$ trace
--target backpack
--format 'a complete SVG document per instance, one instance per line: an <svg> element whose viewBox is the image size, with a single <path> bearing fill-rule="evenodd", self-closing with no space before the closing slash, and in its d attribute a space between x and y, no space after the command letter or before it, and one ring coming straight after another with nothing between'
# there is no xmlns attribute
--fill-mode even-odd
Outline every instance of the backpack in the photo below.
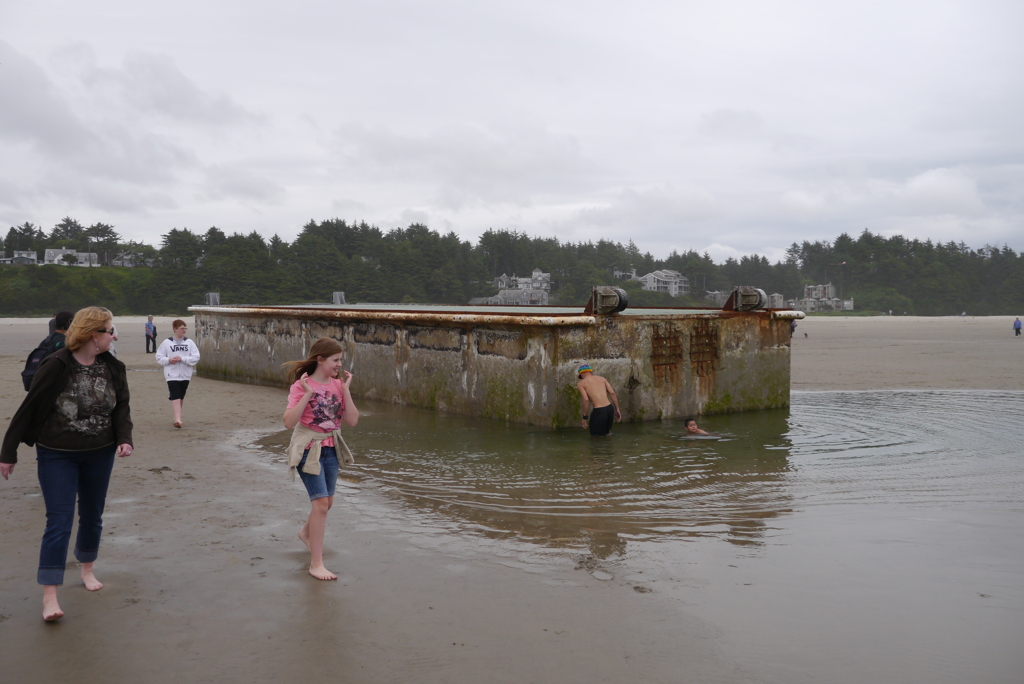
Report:
<svg viewBox="0 0 1024 684"><path fill-rule="evenodd" d="M64 346L64 335L59 333L53 333L43 340L28 356L23 370L21 374L25 390L27 392L30 388L32 380L42 360L59 349Z"/></svg>

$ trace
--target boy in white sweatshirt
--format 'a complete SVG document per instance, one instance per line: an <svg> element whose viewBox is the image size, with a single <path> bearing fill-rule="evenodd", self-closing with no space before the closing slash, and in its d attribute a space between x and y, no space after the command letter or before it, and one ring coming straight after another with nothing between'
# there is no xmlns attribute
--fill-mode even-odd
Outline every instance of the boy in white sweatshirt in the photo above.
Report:
<svg viewBox="0 0 1024 684"><path fill-rule="evenodd" d="M182 405L193 371L201 356L195 342L187 337L187 324L179 318L171 323L174 335L163 341L156 353L156 361L164 367L164 373L169 389L169 395L174 415L174 428L182 428Z"/></svg>

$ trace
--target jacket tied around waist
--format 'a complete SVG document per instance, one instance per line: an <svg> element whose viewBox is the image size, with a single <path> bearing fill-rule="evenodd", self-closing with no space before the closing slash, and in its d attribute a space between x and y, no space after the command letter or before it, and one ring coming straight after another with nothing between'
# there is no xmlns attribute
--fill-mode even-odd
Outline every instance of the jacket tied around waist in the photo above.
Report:
<svg viewBox="0 0 1024 684"><path fill-rule="evenodd" d="M299 423L294 427L287 451L287 458L290 475L293 481L307 445L309 445L309 453L302 471L311 475L318 475L320 471L321 442L328 438L332 438L337 453L345 465L354 465L354 456L342 437L340 428L329 432L317 432Z"/></svg>

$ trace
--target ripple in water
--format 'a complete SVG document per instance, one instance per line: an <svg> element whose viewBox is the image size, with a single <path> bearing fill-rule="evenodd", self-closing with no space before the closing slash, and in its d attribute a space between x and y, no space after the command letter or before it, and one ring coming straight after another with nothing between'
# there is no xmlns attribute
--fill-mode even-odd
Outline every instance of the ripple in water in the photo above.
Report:
<svg viewBox="0 0 1024 684"><path fill-rule="evenodd" d="M359 426L348 433L359 464L341 475L402 502L432 524L498 538L510 538L557 547L586 547L602 558L621 551L627 540L659 540L715 537L737 544L761 544L774 532L773 521L795 509L839 503L1018 506L1024 492L1024 469L1016 454L1024 440L1024 394L1007 392L794 393L791 409L704 417L700 426L719 435L717 439L687 438L681 420L616 425L612 438L593 439L580 430L549 430L381 404L367 404ZM288 439L285 432L262 441L264 446L279 453Z"/></svg>
<svg viewBox="0 0 1024 684"><path fill-rule="evenodd" d="M801 477L794 479L800 490L794 493L802 505L885 502L898 504L1018 506L1024 492L1024 469L1019 455L1024 438L1024 392L918 391L917 392L795 393L789 421L790 460Z"/></svg>

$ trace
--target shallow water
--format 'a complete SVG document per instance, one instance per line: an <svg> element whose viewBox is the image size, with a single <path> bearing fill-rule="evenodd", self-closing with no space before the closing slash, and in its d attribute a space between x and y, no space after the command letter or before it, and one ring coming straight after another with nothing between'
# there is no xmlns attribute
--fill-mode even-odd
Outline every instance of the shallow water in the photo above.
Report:
<svg viewBox="0 0 1024 684"><path fill-rule="evenodd" d="M412 542L458 555L482 553L537 571L567 557L584 569L644 592L653 591L720 626L725 652L754 668L763 682L943 681L1021 682L1024 662L1019 646L1024 614L1024 392L794 392L791 409L706 417L699 422L718 439L687 438L681 421L617 424L610 438L591 438L581 430L546 430L388 405L360 404L366 415L349 435L359 466L342 472L345 505L358 507L370 523L408 535ZM287 435L276 434L261 441L265 450L280 455Z"/></svg>
<svg viewBox="0 0 1024 684"><path fill-rule="evenodd" d="M358 455L358 465L341 476L395 497L439 525L498 538L514 537L525 542L586 550L595 536L609 540L621 535L636 540L665 540L706 535L739 543L757 542L765 521L789 509L788 496L777 486L789 468L786 411L757 412L728 420L706 421L705 427L723 430L713 438L687 438L680 422L618 424L609 438L591 438L582 430L548 430L386 405L372 405L349 442ZM279 454L288 436L280 433L263 441L264 445ZM603 557L621 550L621 542L602 550L599 542L593 550Z"/></svg>

